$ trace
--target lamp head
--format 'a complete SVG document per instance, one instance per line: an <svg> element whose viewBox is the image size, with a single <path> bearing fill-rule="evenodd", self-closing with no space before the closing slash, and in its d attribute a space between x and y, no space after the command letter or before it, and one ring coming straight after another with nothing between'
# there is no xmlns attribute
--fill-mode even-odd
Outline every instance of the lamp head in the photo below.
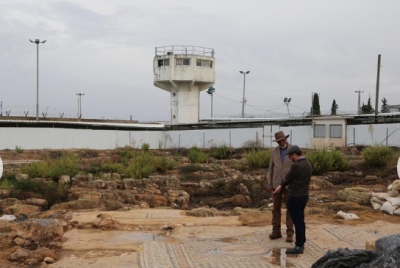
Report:
<svg viewBox="0 0 400 268"><path fill-rule="evenodd" d="M243 74L243 71L240 71L241 74Z"/></svg>
<svg viewBox="0 0 400 268"><path fill-rule="evenodd" d="M250 72L251 71L247 71L246 74L249 74Z"/></svg>

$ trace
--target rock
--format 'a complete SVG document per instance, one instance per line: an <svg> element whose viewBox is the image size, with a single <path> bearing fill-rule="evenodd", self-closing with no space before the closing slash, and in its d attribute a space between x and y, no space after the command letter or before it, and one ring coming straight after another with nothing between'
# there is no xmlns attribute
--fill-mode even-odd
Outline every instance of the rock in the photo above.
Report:
<svg viewBox="0 0 400 268"><path fill-rule="evenodd" d="M12 261L16 261L21 262L25 261L29 256L29 251L25 249L19 248L14 252L9 255L8 254L8 259Z"/></svg>
<svg viewBox="0 0 400 268"><path fill-rule="evenodd" d="M146 202L141 202L140 205L141 208L144 209L149 209L150 207L148 203Z"/></svg>
<svg viewBox="0 0 400 268"><path fill-rule="evenodd" d="M110 173L104 173L102 176L102 180L106 181L110 181L112 178L112 174Z"/></svg>
<svg viewBox="0 0 400 268"><path fill-rule="evenodd" d="M37 206L43 209L47 209L48 205L48 201L44 199L32 198L28 199L26 199L25 202L26 204L31 205Z"/></svg>
<svg viewBox="0 0 400 268"><path fill-rule="evenodd" d="M46 258L51 258L55 260L57 260L57 255L55 251L51 249L44 247L40 247L34 251L34 252L38 254L43 258L40 260L44 260Z"/></svg>
<svg viewBox="0 0 400 268"><path fill-rule="evenodd" d="M363 176L363 172L359 171L355 171L354 174L354 175L358 177L362 177Z"/></svg>
<svg viewBox="0 0 400 268"><path fill-rule="evenodd" d="M240 183L238 187L238 190L241 195L250 195L248 188L242 183Z"/></svg>
<svg viewBox="0 0 400 268"><path fill-rule="evenodd" d="M88 174L82 175L83 174L78 174L71 179L72 183L73 186L84 187L88 186L91 181L93 180L93 176L92 174Z"/></svg>
<svg viewBox="0 0 400 268"><path fill-rule="evenodd" d="M359 167L363 162L362 160L350 160L349 163L350 167L354 169L355 168Z"/></svg>
<svg viewBox="0 0 400 268"><path fill-rule="evenodd" d="M18 237L13 240L13 244L18 245L16 246L26 247L30 246L32 244L32 240L28 239L20 238L22 237Z"/></svg>
<svg viewBox="0 0 400 268"><path fill-rule="evenodd" d="M17 219L14 215L4 215L0 217L0 221L5 221L9 222L14 221Z"/></svg>
<svg viewBox="0 0 400 268"><path fill-rule="evenodd" d="M125 190L126 189L133 189L135 186L136 188L135 179L131 178L125 178L127 179L123 179L122 182Z"/></svg>
<svg viewBox="0 0 400 268"><path fill-rule="evenodd" d="M378 177L377 176L369 175L365 177L363 181L364 182L374 182L378 180Z"/></svg>
<svg viewBox="0 0 400 268"><path fill-rule="evenodd" d="M71 180L69 175L62 175L59 179L59 184L70 184Z"/></svg>
<svg viewBox="0 0 400 268"><path fill-rule="evenodd" d="M15 215L25 214L26 215L31 215L40 212L40 208L36 206L28 205L12 205L14 206L7 207L3 212L4 214Z"/></svg>
<svg viewBox="0 0 400 268"><path fill-rule="evenodd" d="M104 206L102 202L100 201L96 201L83 199L79 199L79 200L67 202L65 203L56 204L51 207L50 210L70 210L89 209L101 208Z"/></svg>
<svg viewBox="0 0 400 268"><path fill-rule="evenodd" d="M370 201L372 192L368 189L361 187L353 187L351 188L346 188L343 190L337 192L337 195L340 200L343 201L353 202L362 205L366 205L370 204Z"/></svg>
<svg viewBox="0 0 400 268"><path fill-rule="evenodd" d="M371 240L373 241L367 241L365 245L365 250L369 250L373 252L375 251L375 248L376 240Z"/></svg>
<svg viewBox="0 0 400 268"><path fill-rule="evenodd" d="M19 181L20 180L25 180L29 178L28 174L16 174L15 178Z"/></svg>
<svg viewBox="0 0 400 268"><path fill-rule="evenodd" d="M375 246L375 255L371 262L362 264L357 268L375 268L377 267L382 268L386 268L399 267L400 259L400 234L395 234L388 236L384 237L376 241Z"/></svg>
<svg viewBox="0 0 400 268"><path fill-rule="evenodd" d="M92 183L92 187L95 189L105 189L106 184L105 183L103 180L97 179L95 180L93 180Z"/></svg>
<svg viewBox="0 0 400 268"><path fill-rule="evenodd" d="M136 204L136 199L135 194L132 193L126 190L122 190L117 192L119 195L120 196L121 196L124 201L122 201L128 204Z"/></svg>
<svg viewBox="0 0 400 268"><path fill-rule="evenodd" d="M105 188L111 190L115 190L119 188L122 188L122 183L120 182L119 184L118 181L105 181ZM121 185L121 187L118 186Z"/></svg>
<svg viewBox="0 0 400 268"><path fill-rule="evenodd" d="M45 263L50 264L54 263L56 261L54 259L50 257L46 257L44 260Z"/></svg>
<svg viewBox="0 0 400 268"><path fill-rule="evenodd" d="M35 243L44 244L58 240L61 240L64 233L63 227L61 223L55 220L51 219L31 219L26 221L19 223L16 228L16 232L19 237L25 239L30 239L35 241Z"/></svg>
<svg viewBox="0 0 400 268"><path fill-rule="evenodd" d="M19 199L14 198L6 198L8 199L0 200L0 207L6 207L13 206L17 204L21 204L21 201L17 200Z"/></svg>
<svg viewBox="0 0 400 268"><path fill-rule="evenodd" d="M352 267L356 268L363 267L364 264L371 261L374 255L371 251L368 251L357 249L340 248L337 250L329 250L325 255L312 265L312 268L317 268L340 267ZM374 266L377 267L382 267L380 266Z"/></svg>
<svg viewBox="0 0 400 268"><path fill-rule="evenodd" d="M28 259L24 262L27 266L28 265L33 266L37 264L39 262L37 260L33 258L30 258Z"/></svg>
<svg viewBox="0 0 400 268"><path fill-rule="evenodd" d="M312 184L313 185L312 187L317 189L314 190L325 189L329 189L334 186L333 185L333 184L326 180L325 177L319 176L312 176L311 178L310 185L310 189Z"/></svg>
<svg viewBox="0 0 400 268"><path fill-rule="evenodd" d="M117 180L121 180L121 175L117 173L112 173L112 177L110 178L114 181Z"/></svg>
<svg viewBox="0 0 400 268"><path fill-rule="evenodd" d="M230 198L226 198L222 200L217 200L209 203L210 206L219 207L229 206L230 207L236 207L238 206L243 207L247 207L251 204L251 200L250 196L238 195L236 195Z"/></svg>
<svg viewBox="0 0 400 268"><path fill-rule="evenodd" d="M103 230L108 230L117 229L120 227L120 223L116 220L113 219L110 215L106 214L99 214L93 224L96 227Z"/></svg>
<svg viewBox="0 0 400 268"><path fill-rule="evenodd" d="M186 211L186 215L188 216L201 217L214 217L216 213L218 210L214 208L204 207L199 207L201 208L196 208L189 211Z"/></svg>
<svg viewBox="0 0 400 268"><path fill-rule="evenodd" d="M149 201L150 206L154 208L155 207L167 206L168 204L168 199L162 196L158 195L152 195Z"/></svg>

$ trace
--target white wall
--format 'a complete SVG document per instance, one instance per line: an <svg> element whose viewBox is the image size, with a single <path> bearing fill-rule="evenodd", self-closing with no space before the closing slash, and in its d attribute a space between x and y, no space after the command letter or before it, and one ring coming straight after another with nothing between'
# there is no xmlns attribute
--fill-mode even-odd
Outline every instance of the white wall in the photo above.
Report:
<svg viewBox="0 0 400 268"><path fill-rule="evenodd" d="M290 144L295 144L303 148L311 148L311 126L297 126L281 127L274 125L264 127L239 129L239 128L207 130L165 131L144 131L100 130L78 129L43 128L0 128L0 150L9 149L15 149L16 145L26 149L62 149L77 148L100 149L114 149L118 147L130 146L138 148L144 143L148 143L151 149L166 148L166 149L184 147L189 148L195 146L207 148L224 144L236 148L241 148L247 141L255 142L258 136L260 146L269 147L275 147L274 137L274 133L282 129L286 135L290 135L289 140ZM389 135L387 145L392 146L400 146L400 124L379 124L375 125L365 125L347 126L347 145L354 143L353 132L355 135L355 145L361 145L386 144L385 137Z"/></svg>
<svg viewBox="0 0 400 268"><path fill-rule="evenodd" d="M347 125L347 144L351 146L356 145L374 145L378 144L386 146L386 145L400 147L400 124L371 124L369 125Z"/></svg>

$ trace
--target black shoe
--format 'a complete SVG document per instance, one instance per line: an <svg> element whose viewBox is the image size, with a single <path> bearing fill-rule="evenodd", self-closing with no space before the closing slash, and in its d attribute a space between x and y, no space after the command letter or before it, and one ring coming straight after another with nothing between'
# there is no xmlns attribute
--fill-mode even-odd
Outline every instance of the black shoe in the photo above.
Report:
<svg viewBox="0 0 400 268"><path fill-rule="evenodd" d="M302 247L295 246L293 249L290 249L286 250L286 254L303 254L304 248L304 246Z"/></svg>

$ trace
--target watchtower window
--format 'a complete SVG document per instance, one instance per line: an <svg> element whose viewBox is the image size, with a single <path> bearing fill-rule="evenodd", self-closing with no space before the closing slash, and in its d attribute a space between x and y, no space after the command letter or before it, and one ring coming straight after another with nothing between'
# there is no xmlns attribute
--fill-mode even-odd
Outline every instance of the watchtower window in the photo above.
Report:
<svg viewBox="0 0 400 268"><path fill-rule="evenodd" d="M201 67L207 67L212 68L212 61L204 60L197 60L196 65L196 66Z"/></svg>
<svg viewBox="0 0 400 268"><path fill-rule="evenodd" d="M176 59L176 65L178 66L182 65L189 66L190 64L190 60L189 58L185 58L181 59L183 58L180 58Z"/></svg>
<svg viewBox="0 0 400 268"><path fill-rule="evenodd" d="M162 60L158 60L158 67L167 66L169 66L169 59L160 59Z"/></svg>

